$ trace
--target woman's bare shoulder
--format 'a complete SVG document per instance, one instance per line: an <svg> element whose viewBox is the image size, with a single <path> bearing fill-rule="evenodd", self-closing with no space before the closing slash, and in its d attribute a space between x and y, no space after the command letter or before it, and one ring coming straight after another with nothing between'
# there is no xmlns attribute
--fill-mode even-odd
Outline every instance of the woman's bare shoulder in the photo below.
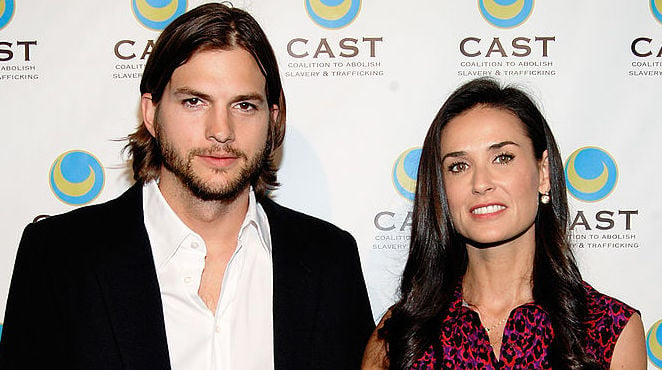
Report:
<svg viewBox="0 0 662 370"><path fill-rule="evenodd" d="M383 316L376 328L373 332L366 346L363 357L361 368L363 370L384 370L388 369L387 345L384 339L379 337L378 331L383 327L385 322L391 315L391 310L389 309Z"/></svg>

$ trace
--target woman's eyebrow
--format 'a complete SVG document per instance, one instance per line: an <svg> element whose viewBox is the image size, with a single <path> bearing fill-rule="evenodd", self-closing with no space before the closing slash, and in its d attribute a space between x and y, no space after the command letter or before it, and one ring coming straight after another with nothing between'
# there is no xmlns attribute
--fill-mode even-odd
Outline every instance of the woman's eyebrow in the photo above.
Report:
<svg viewBox="0 0 662 370"><path fill-rule="evenodd" d="M489 148L490 150L499 149L505 146L510 145L514 145L519 147L520 145L512 141L505 141L497 143L496 143L489 146Z"/></svg>

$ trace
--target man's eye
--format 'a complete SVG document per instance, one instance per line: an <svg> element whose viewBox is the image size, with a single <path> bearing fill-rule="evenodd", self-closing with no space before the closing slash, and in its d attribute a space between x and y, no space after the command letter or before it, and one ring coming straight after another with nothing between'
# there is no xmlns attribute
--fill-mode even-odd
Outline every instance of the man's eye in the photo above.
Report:
<svg viewBox="0 0 662 370"><path fill-rule="evenodd" d="M246 102L241 102L237 104L237 106L240 110L247 111L253 110L257 107L253 104Z"/></svg>
<svg viewBox="0 0 662 370"><path fill-rule="evenodd" d="M197 98L188 98L190 99L185 99L183 102L185 106L192 107L198 106L202 103L201 99Z"/></svg>

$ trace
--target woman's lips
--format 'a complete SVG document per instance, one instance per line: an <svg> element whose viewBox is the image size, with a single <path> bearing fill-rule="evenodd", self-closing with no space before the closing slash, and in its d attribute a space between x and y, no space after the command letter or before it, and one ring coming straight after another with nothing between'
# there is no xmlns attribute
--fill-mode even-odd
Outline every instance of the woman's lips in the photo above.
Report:
<svg viewBox="0 0 662 370"><path fill-rule="evenodd" d="M497 214L505 210L507 207L502 204L494 203L492 204L480 205L472 207L470 210L471 214L477 216L488 216L492 215Z"/></svg>

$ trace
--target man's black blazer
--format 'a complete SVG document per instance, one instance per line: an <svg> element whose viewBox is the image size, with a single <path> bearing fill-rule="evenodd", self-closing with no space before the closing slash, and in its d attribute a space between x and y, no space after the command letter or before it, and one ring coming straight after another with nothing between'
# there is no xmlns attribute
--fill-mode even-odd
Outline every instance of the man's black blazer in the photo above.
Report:
<svg viewBox="0 0 662 370"><path fill-rule="evenodd" d="M0 369L170 369L161 298L152 253L143 220L141 186L135 185L118 198L100 205L85 207L28 225L23 233L16 260L8 299L0 349ZM268 199L261 202L269 221L272 241L273 281L274 356L276 369L354 369L359 367L364 346L374 326L355 242L351 235L328 223L283 207Z"/></svg>

